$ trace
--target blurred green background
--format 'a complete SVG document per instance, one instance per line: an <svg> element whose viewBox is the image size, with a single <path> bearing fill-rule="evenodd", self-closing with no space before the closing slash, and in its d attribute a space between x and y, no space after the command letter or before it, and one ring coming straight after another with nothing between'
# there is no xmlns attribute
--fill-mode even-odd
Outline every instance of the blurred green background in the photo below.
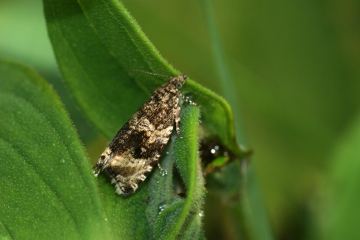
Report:
<svg viewBox="0 0 360 240"><path fill-rule="evenodd" d="M355 0L303 1L240 1L228 0L207 2L203 1L125 0L124 4L162 55L178 69L200 83L228 99L234 109L239 142L255 151L250 166L261 191L261 198L269 218L269 222L276 239L309 239L347 237L354 239L360 235L356 229L360 222L360 212L356 203L360 198L360 162L360 93L360 2ZM20 62L36 69L54 86L70 113L76 127L91 157L96 158L106 142L84 118L62 84L47 34L41 1L29 0L0 0L0 56ZM214 30L209 22L209 12L220 40L214 45ZM225 83L219 62L224 65L228 78Z"/></svg>

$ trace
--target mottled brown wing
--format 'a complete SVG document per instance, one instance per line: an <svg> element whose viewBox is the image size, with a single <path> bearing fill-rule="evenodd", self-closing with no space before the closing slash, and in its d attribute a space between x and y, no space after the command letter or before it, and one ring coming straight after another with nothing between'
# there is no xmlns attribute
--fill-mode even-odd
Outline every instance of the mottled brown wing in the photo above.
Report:
<svg viewBox="0 0 360 240"><path fill-rule="evenodd" d="M179 100L176 88L172 84L167 88L168 83L162 87L158 88L151 96L148 100L118 132L108 147L101 156L102 161L98 161L99 166L95 166L95 168L101 168L111 177L113 182L116 183L116 190L119 195L127 195L133 193L141 182L144 181L153 168L157 163L160 156L169 139L174 127L174 108L179 108L178 104Z"/></svg>
<svg viewBox="0 0 360 240"><path fill-rule="evenodd" d="M133 116L119 131L109 145L109 147L114 154L120 154L129 150L130 149L134 149L134 158L150 158L161 152L168 141L174 126L174 118L173 109L179 107L178 104L179 99L176 92L170 92L166 86L167 84L155 91L147 101Z"/></svg>

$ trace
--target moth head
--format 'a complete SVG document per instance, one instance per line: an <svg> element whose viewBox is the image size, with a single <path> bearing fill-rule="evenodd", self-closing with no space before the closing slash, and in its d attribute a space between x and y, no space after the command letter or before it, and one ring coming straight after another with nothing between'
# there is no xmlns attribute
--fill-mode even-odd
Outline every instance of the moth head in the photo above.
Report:
<svg viewBox="0 0 360 240"><path fill-rule="evenodd" d="M188 77L184 74L180 74L182 75L178 76L184 79L184 83L185 81L187 78Z"/></svg>
<svg viewBox="0 0 360 240"><path fill-rule="evenodd" d="M93 172L96 178L100 172L106 167L106 165L109 161L111 157L110 158L111 151L108 146L103 153L101 155L93 169L95 170Z"/></svg>
<svg viewBox="0 0 360 240"><path fill-rule="evenodd" d="M171 81L177 89L180 89L185 82L187 78L187 76L185 74L181 74L180 76L172 78Z"/></svg>

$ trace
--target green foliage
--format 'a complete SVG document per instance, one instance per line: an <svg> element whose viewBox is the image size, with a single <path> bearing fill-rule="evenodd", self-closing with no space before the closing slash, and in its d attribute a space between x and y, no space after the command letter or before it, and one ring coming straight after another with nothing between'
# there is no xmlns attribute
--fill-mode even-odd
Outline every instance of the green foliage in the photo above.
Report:
<svg viewBox="0 0 360 240"><path fill-rule="evenodd" d="M324 239L338 239L350 237L352 239L356 239L360 238L360 234L358 226L360 219L360 214L358 206L358 201L360 198L359 187L360 157L360 149L358 145L360 141L360 120L359 115L350 126L345 135L339 140L339 144L335 150L332 169L332 177L327 189L330 193L331 199L323 209L327 211L319 212L326 218L330 219L325 225Z"/></svg>
<svg viewBox="0 0 360 240"><path fill-rule="evenodd" d="M204 235L202 228L204 182L198 158L198 135L199 107L190 106L185 103L181 113L181 139L174 135L160 161L167 173L162 175L157 168L136 193L126 198L117 196L106 178L100 175L98 189L87 157L66 113L56 95L44 80L27 68L4 61L1 66L1 75L5 80L2 89L1 107L7 118L1 118L4 159L1 163L2 175L8 179L1 189L4 196L0 209L2 214L3 236L18 238L30 237L34 238L139 239L151 238L158 239L202 239ZM49 33L60 68L67 86L89 120L106 136L110 139L115 133L146 99L152 91L166 80L133 71L140 69L174 76L178 74L159 54L142 33L139 27L119 2L99 3L95 5L88 1L70 1L65 4L61 1L49 0L44 3ZM207 132L203 136L218 139L239 158L242 154L235 141L232 115L228 105L222 98L188 79L183 92L190 92L193 100L201 105L202 128ZM12 214L12 212L20 212L27 215ZM47 230L38 232L43 228Z"/></svg>
<svg viewBox="0 0 360 240"><path fill-rule="evenodd" d="M109 232L106 226L104 211L87 156L80 142L69 118L56 94L47 83L31 70L19 65L3 61L0 65L1 86L0 91L0 110L2 114L0 121L0 147L2 155L0 165L1 185L0 212L2 229L0 236L11 239L35 239L68 238L77 239L81 238L90 239L96 239L109 236Z"/></svg>
<svg viewBox="0 0 360 240"><path fill-rule="evenodd" d="M40 0L5 0L0 2L0 55L27 64L41 73L60 96L90 157L94 161L114 134L132 115L155 88L167 80L131 70L142 70L175 76L180 73L166 62L153 47L152 42L167 60L191 78L181 91L200 104L198 109L184 104L182 119L199 114L200 118L189 122L199 126L198 136L211 137L209 142L237 150L233 140L233 120L238 140L249 145L254 153L249 162L233 161L220 171L214 171L206 177L206 195L203 191L203 178L198 178L199 185L182 178L198 176L193 159L182 160L180 141L174 134L160 161L168 175L162 176L156 168L134 195L124 199L114 194L114 188L101 174L98 179L92 177L90 160L86 157L76 135L67 133L74 130L59 101L51 100L52 91L32 97L37 89L51 89L39 77L24 67L4 61L1 66L0 83L0 122L1 156L0 238L50 238L54 235L71 238L101 238L114 239L120 236L144 238L151 236L173 236L179 231L178 238L239 239L269 239L272 231L276 239L359 239L357 227L359 212L356 206L359 170L358 166L360 67L359 49L360 37L357 23L360 2L352 0L316 1L194 1L190 0L174 1L153 0L149 1L124 0L120 1L45 1L46 22ZM9 97L20 91L24 93L22 97L52 107L31 111L30 106L15 112L22 104ZM57 143L54 148L48 144L58 142L58 137L72 136L73 141L60 141L71 145L77 156L70 159L60 158L66 151ZM49 116L51 110L54 114L51 121L58 136L36 115L44 110ZM222 99L195 83L191 79L225 96L235 114L233 119L228 106ZM64 205L49 205L55 196L44 183L52 183ZM78 168L83 174L71 170L71 166L60 165L63 161L84 166ZM228 161L229 157L213 161L209 167L224 164L220 160ZM44 178L42 182L33 174L34 170ZM65 184L75 194L69 194L61 184ZM79 232L74 223L76 219L81 222ZM53 48L46 34L46 23ZM143 34L138 25L144 30L152 43ZM21 133L32 140L23 141ZM91 193L91 200L81 200ZM87 116L80 118L79 109ZM64 82L59 80L59 68ZM104 137L98 136L95 127ZM197 191L185 196L192 189ZM57 68L53 51L58 61ZM72 96L68 96L65 85ZM129 14L124 4L136 21Z"/></svg>
<svg viewBox="0 0 360 240"><path fill-rule="evenodd" d="M89 1L71 2L64 6L62 1L45 1L45 10L50 35L58 62L66 83L80 106L88 117L108 138L112 137L119 127L127 121L153 90L161 84L157 78L146 76L149 80L145 81L144 73L140 73L132 70L142 70L174 76L178 74L159 54L143 34L138 26L122 5L115 1L94 4ZM187 141L187 146L183 145L184 140L170 148L186 190L186 202L171 196L171 174L167 175L168 187L167 196L157 192L153 193L149 204L154 207L148 207L143 204L148 196L140 193L126 201L110 199L113 203L119 201L119 206L111 206L111 211L118 209L118 215L122 215L127 222L133 218L134 227L138 221L140 209L156 209L149 212L153 214L148 222L156 222L155 227L150 224L150 230L158 238L177 235L186 219L188 225L194 228L194 234L198 236L201 221L188 216L190 211L197 218L200 210L203 191L201 176L198 172L197 152L197 117L192 117L192 130L186 125L188 116L184 116L182 122L184 134L192 134L193 141ZM201 106L202 120L202 128L207 129L208 135L222 140L226 146L238 155L242 154L235 142L232 116L228 105L223 99L189 79L183 88L184 92L190 92L192 99ZM155 221L160 205L165 205L169 208L162 211L159 219ZM119 226L123 220L116 219L114 226ZM144 233L136 232L143 237L149 229L144 227ZM168 172L172 172L173 165L169 164ZM129 214L123 214L124 209L128 210Z"/></svg>
<svg viewBox="0 0 360 240"><path fill-rule="evenodd" d="M137 72L132 70L141 70L173 76L180 75L177 71L161 57L158 52L145 36L134 20L118 1L95 2L89 1L69 1L64 6L63 1L55 0L44 1L49 33L60 69L70 90L84 112L97 128L110 139L118 129L120 124L124 124L147 98L154 89L167 80ZM222 98L197 84L189 79L182 90L191 93L192 99L201 106L202 126L208 130L213 137L217 137L236 153L241 154L234 140L233 118L229 106ZM131 99L132 104L128 103L127 99Z"/></svg>
<svg viewBox="0 0 360 240"><path fill-rule="evenodd" d="M5 238L30 238L113 239L129 238L134 239L154 238L159 239L169 239L186 234L190 237L200 238L203 234L201 228L201 208L204 190L201 171L198 163L197 144L199 109L193 106L185 107L182 112L182 140L175 135L167 149L170 153L162 158L163 167L169 174L161 175L158 169L140 188L136 193L127 198L120 197L114 193L114 189L104 177L100 177L100 190L96 185L96 179L92 173L89 161L71 123L56 94L47 83L31 70L20 65L2 61L0 65L0 73L2 80L0 104L1 111L6 117L0 118L1 134L0 148L3 154L0 171L3 181L1 188L2 195L0 208L2 228L1 236ZM174 193L173 172L175 162L183 182L186 197L182 198Z"/></svg>

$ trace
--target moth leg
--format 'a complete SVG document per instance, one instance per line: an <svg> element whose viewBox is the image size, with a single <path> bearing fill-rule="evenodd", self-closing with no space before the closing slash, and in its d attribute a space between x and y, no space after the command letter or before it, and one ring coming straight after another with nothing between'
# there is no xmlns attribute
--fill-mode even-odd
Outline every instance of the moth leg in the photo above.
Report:
<svg viewBox="0 0 360 240"><path fill-rule="evenodd" d="M179 93L179 96L186 102L191 105L198 106L198 104L192 101L186 96L185 96L181 93Z"/></svg>
<svg viewBox="0 0 360 240"><path fill-rule="evenodd" d="M174 118L175 121L176 131L179 137L182 138L181 134L180 133L180 129L179 125L180 121L180 114L181 108L179 104L179 102L178 100L173 110Z"/></svg>
<svg viewBox="0 0 360 240"><path fill-rule="evenodd" d="M167 175L167 170L163 169L158 161L158 168L159 166L161 176L163 176Z"/></svg>
<svg viewBox="0 0 360 240"><path fill-rule="evenodd" d="M158 165L157 163L159 169L161 170L159 171L164 171L164 170L161 166L159 162L158 161Z"/></svg>

